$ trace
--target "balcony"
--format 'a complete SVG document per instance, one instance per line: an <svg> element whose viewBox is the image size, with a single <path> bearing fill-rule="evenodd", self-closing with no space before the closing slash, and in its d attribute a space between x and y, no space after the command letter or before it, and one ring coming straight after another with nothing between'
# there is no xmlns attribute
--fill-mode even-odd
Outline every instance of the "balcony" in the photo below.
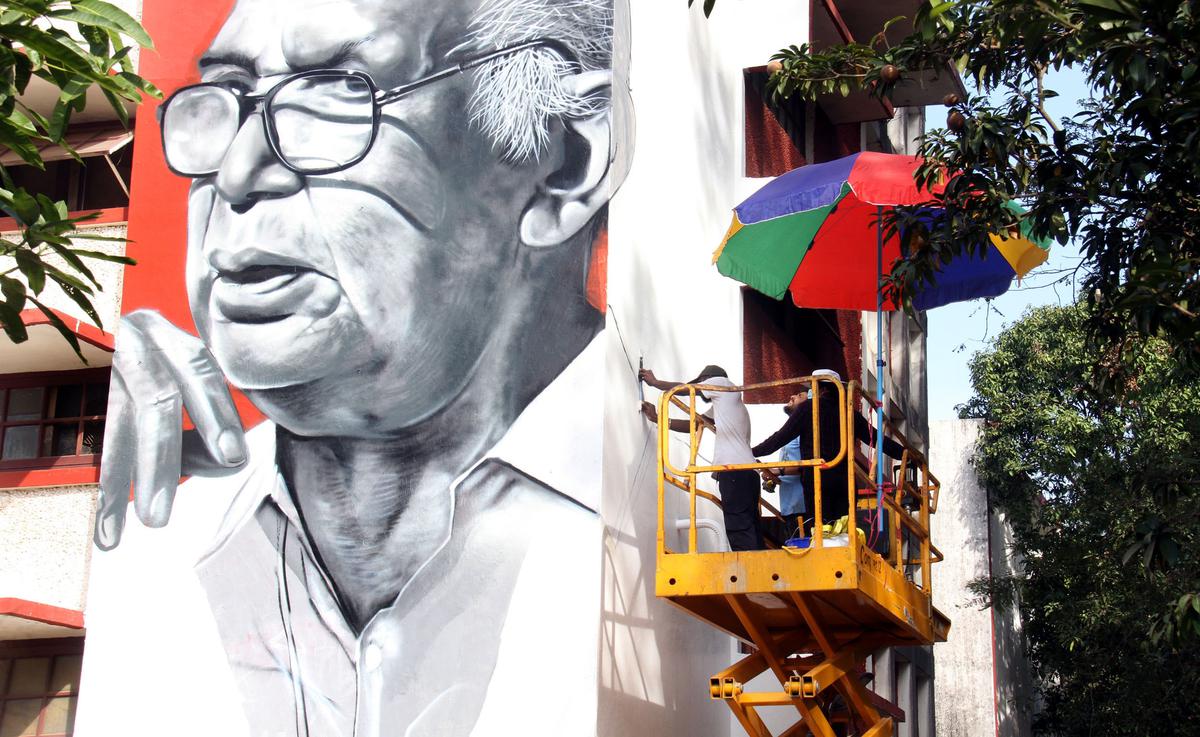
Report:
<svg viewBox="0 0 1200 737"><path fill-rule="evenodd" d="M910 20L894 23L888 31L887 39L896 43L912 31L911 21L920 5L919 0L904 0L889 2L874 0L815 0L811 24L810 43L816 52L847 43L869 43L891 17L904 16ZM863 92L856 92L846 97L831 95L820 98L818 102L832 122L839 124L870 121L891 118L895 107L921 106L939 104L947 93L966 95L960 76L952 69L948 68L940 73L928 72L906 78L894 87L888 103Z"/></svg>

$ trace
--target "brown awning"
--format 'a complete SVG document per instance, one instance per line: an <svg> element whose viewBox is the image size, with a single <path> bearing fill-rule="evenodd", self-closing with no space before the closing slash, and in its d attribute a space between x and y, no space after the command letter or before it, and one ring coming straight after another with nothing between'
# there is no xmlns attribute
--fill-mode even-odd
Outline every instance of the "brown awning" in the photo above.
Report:
<svg viewBox="0 0 1200 737"><path fill-rule="evenodd" d="M64 138L66 144L75 150L78 155L83 158L109 155L130 143L133 138L133 132L124 128L119 124L100 126L92 126L69 131ZM38 146L42 157L45 162L58 161L72 158L65 148L52 144L44 143ZM13 151L5 147L0 155L0 164L6 167L26 164L24 160Z"/></svg>

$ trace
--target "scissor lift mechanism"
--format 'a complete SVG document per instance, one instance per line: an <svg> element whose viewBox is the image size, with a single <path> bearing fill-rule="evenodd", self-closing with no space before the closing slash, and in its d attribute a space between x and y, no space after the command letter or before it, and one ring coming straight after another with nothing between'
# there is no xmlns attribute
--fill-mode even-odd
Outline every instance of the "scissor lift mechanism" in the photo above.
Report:
<svg viewBox="0 0 1200 737"><path fill-rule="evenodd" d="M829 377L807 377L732 388L706 385L684 385L663 393L659 401L657 595L751 646L751 654L710 678L710 696L726 703L751 737L772 737L758 710L764 707L793 707L799 719L777 737L837 737L833 724L845 724L843 733L877 737L893 734L893 721L904 714L866 688L860 676L866 656L883 647L930 644L945 641L951 622L932 606L930 566L943 558L929 539L929 517L936 509L938 483L921 454L904 437L891 433L906 449L882 497L886 514L887 557L876 553L853 524L845 546L826 544L821 517L821 473L851 456L853 469L845 489L829 489L827 493L849 493L851 510L875 510L877 490L868 463L858 454L851 413L867 401L856 382L844 384ZM723 470L799 468L812 466L816 516L809 549L780 548L745 552L699 552L696 503L702 498L719 506L720 498L697 487L698 475ZM699 444L706 422L696 411L696 392L741 391L787 385L813 388L813 447L804 461L715 466L698 464ZM686 550L668 548L667 497L672 492L687 494L688 522ZM678 469L670 460L669 410L674 405L688 414L690 425L687 465ZM839 411L841 444L838 455L827 460L820 457L819 412ZM769 670L779 682L780 691L747 692L746 683ZM836 407L818 399L821 382L837 387ZM779 511L765 501L761 504L769 516L780 517Z"/></svg>

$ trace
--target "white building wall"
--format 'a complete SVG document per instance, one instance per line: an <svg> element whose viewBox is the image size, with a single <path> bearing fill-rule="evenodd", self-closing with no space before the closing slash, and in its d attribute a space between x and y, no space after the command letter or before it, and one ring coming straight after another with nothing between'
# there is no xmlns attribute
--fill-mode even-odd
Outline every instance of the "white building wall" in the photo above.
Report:
<svg viewBox="0 0 1200 737"><path fill-rule="evenodd" d="M655 598L654 581L657 512L654 430L637 412L639 397L634 372L640 357L663 378L688 380L709 362L723 365L736 383L742 380L742 312L739 285L719 275L708 259L729 226L732 207L764 182L743 177L743 68L765 64L775 50L807 38L808 0L739 3L705 20L698 6L689 11L684 3L632 2L632 93L637 123L636 150L630 175L610 206L609 303L603 515L606 527L599 733L605 736L684 734L700 737L732 734L728 707L707 697L707 677L736 660L732 639ZM778 425L778 410L755 408L756 438L767 422ZM685 516L682 494L667 517ZM718 545L718 538L705 533L700 545ZM700 514L720 518L719 512L710 508Z"/></svg>
<svg viewBox="0 0 1200 737"><path fill-rule="evenodd" d="M995 642L996 690L995 698L1000 737L1026 737L1032 734L1032 716L1039 707L1033 684L1031 667L1025 653L1025 644L1019 612L1015 606L1006 610L992 610ZM990 552L993 573L997 576L1023 576L1019 557L1012 553L1013 538L1011 529L1002 513L992 512L989 521L989 530L992 542Z"/></svg>
<svg viewBox="0 0 1200 737"><path fill-rule="evenodd" d="M939 737L978 737L985 735L1020 737L1030 734L1031 686L1029 667L1023 651L1019 618L1015 611L984 610L967 588L967 584L994 571L996 575L1016 574L1018 562L1009 554L1010 533L1001 515L989 514L987 496L970 464L980 431L980 420L946 420L931 423L931 466L942 482L938 513L933 516L932 533L938 547L947 554L946 560L933 567L935 605L954 621L948 642L934 646L938 672L935 703Z"/></svg>
<svg viewBox="0 0 1200 737"><path fill-rule="evenodd" d="M103 329L112 333L120 316L120 302L122 291L124 265L97 259L84 259L85 264L104 288L92 294L91 301L103 323ZM123 239L119 241L104 241L85 238L72 238L74 248L96 251L108 254L121 256L125 254L127 222L96 225L84 225L79 229L81 233L101 237ZM75 302L70 298L51 280L47 278L45 288L37 298L46 305L90 324L94 323ZM63 258L53 253L49 253L43 257L47 263L75 276L75 270L68 266ZM0 271L5 271L16 266L13 257L2 257L0 261ZM18 231L0 233L0 237L15 242L19 237ZM24 276L14 272L13 276L25 282ZM36 306L31 303L26 305L27 310ZM68 370L76 366L63 366ZM10 345L6 350L13 351Z"/></svg>
<svg viewBox="0 0 1200 737"><path fill-rule="evenodd" d="M83 609L91 547L91 534L94 502L97 490L95 486L53 488L31 488L0 491L0 538L4 543L0 548L0 595L78 611Z"/></svg>

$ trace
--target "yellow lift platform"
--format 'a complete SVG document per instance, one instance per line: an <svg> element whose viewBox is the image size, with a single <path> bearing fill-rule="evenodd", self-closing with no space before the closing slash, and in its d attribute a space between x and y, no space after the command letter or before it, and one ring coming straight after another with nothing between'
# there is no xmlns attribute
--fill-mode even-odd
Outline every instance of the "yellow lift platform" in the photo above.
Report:
<svg viewBox="0 0 1200 737"><path fill-rule="evenodd" d="M875 510L877 493L874 477L854 435L853 413L871 404L855 382L846 384L822 375L739 387L680 385L659 398L657 595L747 644L751 654L710 678L710 697L724 701L751 737L773 737L757 710L769 706L795 707L799 719L777 737L860 735L874 737L893 735L893 718L879 713L896 709L866 688L861 677L866 656L884 647L926 645L946 640L951 622L932 605L930 568L943 558L929 539L929 516L935 512L939 485L919 451L905 437L885 428L906 450L884 487L885 530L877 534L850 524L848 535L829 536L820 517L822 493L847 493L851 510ZM701 498L719 506L720 498L697 487L697 477L704 473L741 469L784 469L812 466L816 516L808 548L787 547L745 552L700 551L696 505ZM812 389L814 446L803 461L717 466L699 464L700 439L708 421L696 411L696 392L741 391L789 385ZM670 458L669 407L681 408L689 417L687 464L678 468ZM819 413L830 411L840 413L840 450L833 459L820 458ZM847 488L821 490L821 472L850 458L855 472L847 475ZM779 682L779 691L748 693L746 683L769 670ZM668 540L678 541L684 520L666 511L687 504L686 548L670 549ZM836 386L837 401L821 400L818 388L823 382ZM764 500L761 504L769 516L780 518L779 511ZM868 543L868 533L886 553L880 556Z"/></svg>

